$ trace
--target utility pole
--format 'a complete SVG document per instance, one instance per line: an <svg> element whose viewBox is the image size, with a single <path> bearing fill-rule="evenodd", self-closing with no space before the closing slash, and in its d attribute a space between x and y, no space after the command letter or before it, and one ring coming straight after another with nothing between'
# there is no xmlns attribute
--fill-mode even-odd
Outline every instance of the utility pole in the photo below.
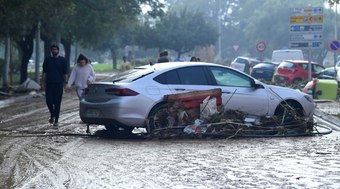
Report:
<svg viewBox="0 0 340 189"><path fill-rule="evenodd" d="M217 13L218 19L218 28L219 32L218 41L218 53L215 59L215 61L217 60L221 60L221 50L222 52L221 45L221 37L222 33L221 29L222 31L221 20L221 0L219 0L218 3L218 15Z"/></svg>

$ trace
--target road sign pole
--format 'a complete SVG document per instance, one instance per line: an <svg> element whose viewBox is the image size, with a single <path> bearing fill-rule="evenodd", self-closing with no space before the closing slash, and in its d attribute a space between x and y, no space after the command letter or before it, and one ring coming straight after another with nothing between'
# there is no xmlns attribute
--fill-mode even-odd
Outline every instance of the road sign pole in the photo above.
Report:
<svg viewBox="0 0 340 189"><path fill-rule="evenodd" d="M308 81L311 81L312 79L312 68L311 59L312 53L311 52L311 48L308 48L308 55L309 53L308 58Z"/></svg>

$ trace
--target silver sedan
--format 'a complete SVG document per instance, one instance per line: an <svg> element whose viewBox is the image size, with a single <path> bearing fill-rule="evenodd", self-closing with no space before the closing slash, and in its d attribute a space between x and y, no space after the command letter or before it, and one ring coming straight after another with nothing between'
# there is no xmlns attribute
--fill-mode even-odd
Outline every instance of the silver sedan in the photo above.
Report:
<svg viewBox="0 0 340 189"><path fill-rule="evenodd" d="M143 127L150 131L156 128L163 127L166 125L158 125L155 116L166 108L164 98L165 95L220 88L222 92L221 97L225 110L236 110L241 111L248 115L269 117L284 115L283 105L287 104L296 111L298 115L308 121L312 121L315 107L313 99L309 96L297 90L265 84L244 73L229 67L213 63L195 62L170 62L151 65L145 65L126 71L90 85L87 90L84 98L80 103L80 116L83 122L90 124L104 125L108 129L124 128L131 131L134 127Z"/></svg>

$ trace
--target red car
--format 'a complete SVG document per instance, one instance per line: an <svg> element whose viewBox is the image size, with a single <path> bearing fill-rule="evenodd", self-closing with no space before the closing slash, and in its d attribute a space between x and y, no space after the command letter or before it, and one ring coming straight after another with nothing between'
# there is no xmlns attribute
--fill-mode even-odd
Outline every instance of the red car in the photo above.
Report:
<svg viewBox="0 0 340 189"><path fill-rule="evenodd" d="M273 80L276 83L284 83L288 84L297 83L308 80L308 61L304 60L288 60L280 63L276 70L274 75ZM320 64L313 62L311 63L312 67L311 69L312 73L312 77L315 77L317 72L319 72L324 69L324 66Z"/></svg>

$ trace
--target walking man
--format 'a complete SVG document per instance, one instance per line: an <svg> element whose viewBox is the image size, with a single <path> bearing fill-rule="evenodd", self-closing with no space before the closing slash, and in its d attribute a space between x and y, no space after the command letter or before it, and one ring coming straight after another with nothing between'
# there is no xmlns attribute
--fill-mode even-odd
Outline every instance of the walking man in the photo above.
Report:
<svg viewBox="0 0 340 189"><path fill-rule="evenodd" d="M64 85L67 79L67 67L66 58L59 56L59 47L55 44L50 47L52 56L45 58L43 65L43 71L41 85L41 89L45 90L46 102L50 115L49 123L53 124L53 126L58 126L58 121L60 113L61 102L64 89Z"/></svg>

